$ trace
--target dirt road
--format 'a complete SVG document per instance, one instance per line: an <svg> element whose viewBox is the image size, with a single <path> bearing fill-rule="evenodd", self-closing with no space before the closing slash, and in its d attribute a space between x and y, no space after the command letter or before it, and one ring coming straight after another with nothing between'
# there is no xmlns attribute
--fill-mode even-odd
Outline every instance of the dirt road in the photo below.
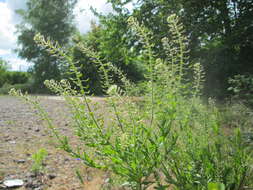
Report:
<svg viewBox="0 0 253 190"><path fill-rule="evenodd" d="M56 148L54 138L49 138L50 134L47 128L43 126L43 121L36 115L36 111L29 108L30 107L14 97L6 96L0 96L0 190L2 181L8 179L22 179L26 183L19 189L33 189L40 190L44 189L51 190L59 190L100 189L100 186L106 181L107 175L103 173L82 167L80 161L70 157L64 152ZM44 96L39 98L39 100L55 121L55 123L66 136L71 136L72 132L69 126L69 116L67 107L61 98L52 96ZM31 168L33 163L31 156L41 148L45 148L49 152L45 162L45 168L42 175L35 177L31 171ZM85 188L80 183L76 176L75 171L78 167L85 181Z"/></svg>

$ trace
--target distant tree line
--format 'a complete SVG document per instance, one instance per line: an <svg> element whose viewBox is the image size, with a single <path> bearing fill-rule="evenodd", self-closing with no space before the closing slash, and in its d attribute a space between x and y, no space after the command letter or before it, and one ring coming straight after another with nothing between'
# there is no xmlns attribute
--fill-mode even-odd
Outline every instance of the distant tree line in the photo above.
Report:
<svg viewBox="0 0 253 190"><path fill-rule="evenodd" d="M8 66L7 62L0 58L0 88L2 88L4 86L18 84L23 84L27 82L28 82L30 76L29 75L27 72L11 71L8 70Z"/></svg>
<svg viewBox="0 0 253 190"><path fill-rule="evenodd" d="M21 47L18 51L20 56L34 63L33 73L35 80L34 84L39 89L44 89L43 81L50 78L59 79L69 77L65 63L55 57L50 57L48 53L36 45L33 40L33 36L38 32L63 46L76 62L78 67L84 76L83 80L90 88L90 92L94 94L102 94L101 81L98 72L98 66L78 48L78 44L83 43L87 44L99 53L104 62L110 62L123 70L127 75L130 80L137 83L145 80L145 68L141 65L146 58L143 55L141 44L127 25L127 19L131 16L136 17L138 21L148 28L153 34L152 42L154 45L153 49L157 57L165 57L165 52L162 48L162 44L161 39L168 35L166 18L171 14L175 13L181 18L181 22L184 24L189 41L189 53L190 61L195 62L200 62L204 67L206 78L204 94L212 97L223 98L228 95L229 79L236 75L248 75L253 73L253 1L249 0L152 0L108 0L112 5L114 12L107 15L102 15L93 10L94 14L99 18L99 24L92 22L90 31L86 34L80 34L74 26L73 19L73 9L77 0L54 0L50 1L36 0L28 0L27 5L27 11L18 10L19 14L23 16L23 23L17 27L19 34L18 41ZM126 8L127 3L134 3L132 11ZM113 79L117 81L117 75Z"/></svg>

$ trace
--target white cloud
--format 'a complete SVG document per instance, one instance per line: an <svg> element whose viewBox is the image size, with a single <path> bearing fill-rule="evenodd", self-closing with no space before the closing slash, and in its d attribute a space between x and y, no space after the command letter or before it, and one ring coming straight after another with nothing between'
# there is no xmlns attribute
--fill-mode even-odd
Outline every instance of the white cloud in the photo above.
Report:
<svg viewBox="0 0 253 190"><path fill-rule="evenodd" d="M107 13L112 12L112 8L110 4L106 3L106 0L79 0L75 9L74 12L76 16L76 20L78 29L83 33L87 32L90 28L90 23L92 20L97 21L97 19L90 10L90 7L94 7L93 8L100 13L106 14Z"/></svg>
<svg viewBox="0 0 253 190"><path fill-rule="evenodd" d="M14 47L16 39L13 33L15 31L15 27L12 23L11 21L12 19L12 14L10 9L8 8L6 3L0 2L0 21L1 25L0 30L0 50L7 50Z"/></svg>
<svg viewBox="0 0 253 190"><path fill-rule="evenodd" d="M25 1L17 0L8 0L5 2L0 2L0 21L1 25L0 30L0 57L1 57L9 63L13 71L14 70L18 70L22 69L22 70L26 69L24 67L30 64L23 60L17 57L17 56L12 50L16 48L17 46L17 42L16 44L17 38L15 34L14 34L16 30L15 25L19 23L20 22L20 18L19 17L15 12L16 8L17 9L25 8Z"/></svg>
<svg viewBox="0 0 253 190"><path fill-rule="evenodd" d="M16 42L17 38L15 32L15 25L21 22L21 17L14 12L18 9L25 9L26 5L26 0L7 0L4 2L0 2L0 21L1 25L0 30L0 56L11 64L13 70L18 70L26 67L31 64L23 60L18 58L16 54L12 50L18 47ZM90 27L90 20L97 20L90 10L91 6L97 10L98 12L107 13L112 11L110 4L106 4L106 0L79 0L76 7L74 11L76 17L76 21L77 27L83 34L88 31Z"/></svg>
<svg viewBox="0 0 253 190"><path fill-rule="evenodd" d="M20 71L26 71L29 67L33 65L34 64L30 63L26 62L26 61L14 56L15 57L12 57L8 59L8 63L12 65L9 66L11 66L11 70Z"/></svg>
<svg viewBox="0 0 253 190"><path fill-rule="evenodd" d="M0 56L2 56L6 55L11 54L11 50L7 49L8 50L2 49L0 49Z"/></svg>
<svg viewBox="0 0 253 190"><path fill-rule="evenodd" d="M16 25L17 24L21 22L21 18L18 14L17 15L15 11L21 9L26 9L26 0L6 0L7 7L11 10L12 22L12 24Z"/></svg>

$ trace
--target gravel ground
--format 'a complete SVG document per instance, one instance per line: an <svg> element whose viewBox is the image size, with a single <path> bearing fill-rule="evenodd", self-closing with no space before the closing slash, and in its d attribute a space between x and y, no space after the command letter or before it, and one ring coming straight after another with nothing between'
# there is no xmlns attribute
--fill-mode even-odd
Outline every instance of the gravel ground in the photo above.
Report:
<svg viewBox="0 0 253 190"><path fill-rule="evenodd" d="M107 181L108 175L104 173L86 168L80 164L80 161L70 157L64 152L56 148L54 140L50 136L49 132L46 127L43 126L43 121L36 116L36 111L29 108L30 107L14 97L6 96L0 96L0 189L3 188L2 182L7 179L22 179L25 183L20 189L51 190L68 190L91 189L91 190L102 189L101 185L105 185L105 181ZM69 116L67 107L61 98L52 96L42 96L38 98L42 104L49 113L52 118L54 118L56 124L64 134L71 137L71 131L69 127ZM35 177L31 171L32 164L31 155L41 148L45 148L49 153L45 162L45 168L43 174L36 176ZM85 183L82 185L76 177L75 171L78 167L83 177ZM94 98L94 101L101 101L102 98Z"/></svg>

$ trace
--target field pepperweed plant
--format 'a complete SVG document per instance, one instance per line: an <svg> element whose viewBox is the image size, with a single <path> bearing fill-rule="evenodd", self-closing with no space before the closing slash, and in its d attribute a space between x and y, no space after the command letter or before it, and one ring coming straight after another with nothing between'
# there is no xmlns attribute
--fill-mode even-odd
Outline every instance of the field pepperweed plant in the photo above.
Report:
<svg viewBox="0 0 253 190"><path fill-rule="evenodd" d="M197 63L190 63L187 57L187 39L184 35L184 29L176 15L170 15L168 19L168 38L162 38L163 48L167 54L167 58L158 58L153 51L154 44L151 43L152 33L132 17L129 18L129 26L132 32L139 37L139 42L142 43L146 70L146 84L147 93L142 95L136 102L131 96L131 90L136 87L127 78L121 70L112 64L101 61L99 54L81 43L79 47L87 56L91 57L98 66L102 77L104 91L109 95L106 99L107 117L112 117L108 124L104 115L99 115L91 104L87 96L87 87L82 85L81 74L70 56L56 43L46 39L39 33L34 39L38 45L48 50L52 55L67 62L71 72L76 77L66 80L57 81L49 80L45 81L45 85L51 90L64 98L70 107L73 121L73 130L81 142L76 149L69 142L68 138L60 134L46 111L42 109L37 100L18 91L11 90L11 94L21 97L37 109L57 139L61 148L75 158L80 158L85 165L94 168L109 171L122 182L126 182L131 189L138 190L144 190L150 187L155 189L196 190L241 190L253 188L252 159L252 149L244 143L240 128L231 130L231 134L227 135L221 126L221 115L214 102L211 98L208 104L202 104L200 94L204 77L201 64ZM120 75L122 86L117 86L112 80L112 74ZM70 83L75 83L78 89L72 89ZM194 76L190 81L189 76Z"/></svg>

